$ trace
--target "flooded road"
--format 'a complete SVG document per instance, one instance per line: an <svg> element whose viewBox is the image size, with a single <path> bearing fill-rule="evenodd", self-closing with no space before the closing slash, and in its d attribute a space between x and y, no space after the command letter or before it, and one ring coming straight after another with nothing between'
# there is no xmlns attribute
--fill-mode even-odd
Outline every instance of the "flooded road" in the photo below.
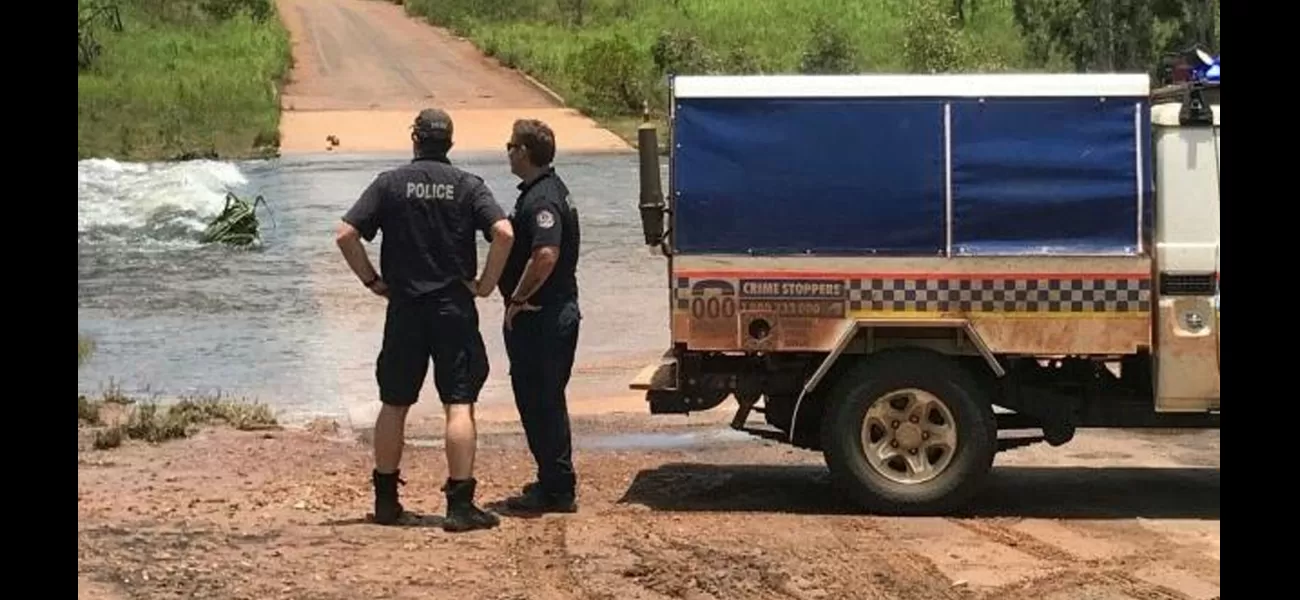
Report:
<svg viewBox="0 0 1300 600"><path fill-rule="evenodd" d="M380 343L385 304L362 287L345 264L332 238L338 219L379 171L405 161L407 156L317 156L253 162L193 162L159 165L124 164L109 160L86 160L78 163L78 330L95 338L98 351L79 373L79 393L94 394L113 384L132 394L168 397L218 391L268 402L288 421L319 416L339 417L355 405L375 403L374 358ZM584 318L571 396L627 395L626 382L640 366L661 354L669 339L664 259L650 255L641 242L635 155L559 157L556 168L566 180L581 211L584 243L579 272ZM259 250L242 250L199 245L201 229L222 210L226 188L244 197L265 196L270 210L260 209L264 244ZM493 369L483 395L484 405L510 405L511 399L500 329L502 310L498 299L483 299L478 306ZM514 205L517 181L501 156L452 153L454 162L484 177L506 211ZM421 403L435 403L428 381ZM378 265L378 239L368 249ZM480 261L486 258L486 244L481 242Z"/></svg>

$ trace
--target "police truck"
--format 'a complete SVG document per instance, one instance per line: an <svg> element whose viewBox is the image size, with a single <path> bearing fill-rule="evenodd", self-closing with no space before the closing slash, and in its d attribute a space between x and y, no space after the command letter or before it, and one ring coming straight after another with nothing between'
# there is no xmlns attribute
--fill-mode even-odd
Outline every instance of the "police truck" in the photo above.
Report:
<svg viewBox="0 0 1300 600"><path fill-rule="evenodd" d="M654 126L641 127L640 211L645 243L665 259L672 345L629 384L645 393L651 414L682 414L713 409L734 397L736 429L822 453L836 484L868 511L886 514L942 513L959 509L982 485L998 451L1042 441L1054 446L1069 442L1078 428L1219 428L1219 172L1220 116L1218 81L1198 80L1154 88L1147 74L1095 74L827 75L702 75L672 77L667 186L662 181Z"/></svg>

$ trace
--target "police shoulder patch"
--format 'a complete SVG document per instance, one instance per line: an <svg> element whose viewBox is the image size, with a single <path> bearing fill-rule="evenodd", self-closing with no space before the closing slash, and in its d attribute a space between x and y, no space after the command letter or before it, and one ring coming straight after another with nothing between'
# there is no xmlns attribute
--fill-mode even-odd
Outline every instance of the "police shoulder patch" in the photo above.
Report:
<svg viewBox="0 0 1300 600"><path fill-rule="evenodd" d="M548 229L554 226L555 222L555 216L549 209L541 209L536 214L536 223L539 228L544 229Z"/></svg>

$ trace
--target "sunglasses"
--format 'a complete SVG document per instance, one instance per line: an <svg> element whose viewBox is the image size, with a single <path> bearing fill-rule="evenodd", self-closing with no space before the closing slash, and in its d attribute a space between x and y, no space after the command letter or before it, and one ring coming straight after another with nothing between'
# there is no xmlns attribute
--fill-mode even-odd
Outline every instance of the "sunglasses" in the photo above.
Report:
<svg viewBox="0 0 1300 600"><path fill-rule="evenodd" d="M507 152L523 146L522 144L511 142L507 142L506 146Z"/></svg>

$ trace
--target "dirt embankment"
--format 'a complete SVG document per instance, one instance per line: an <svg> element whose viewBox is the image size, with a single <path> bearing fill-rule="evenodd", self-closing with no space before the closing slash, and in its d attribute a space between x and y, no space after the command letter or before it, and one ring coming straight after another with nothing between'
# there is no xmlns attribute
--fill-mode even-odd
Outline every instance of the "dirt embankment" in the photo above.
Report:
<svg viewBox="0 0 1300 600"><path fill-rule="evenodd" d="M716 438L716 426L688 427L650 418L613 415L577 422L581 512L535 519L506 518L498 530L457 535L436 528L444 504L438 487L445 472L437 443L407 449L402 492L407 507L427 514L426 527L386 528L364 522L371 505L369 448L331 433L214 431L155 447L131 444L112 451L79 451L78 554L81 599L245 598L254 599L454 598L460 600L556 599L953 600L1211 600L1219 595L1219 489L1217 432L1157 438L1105 432L1081 434L1066 448L1029 447L1003 454L990 488L967 517L899 519L856 515L831 492L819 456L764 442ZM484 437L477 467L485 503L511 494L531 476L529 457L521 437L510 431ZM670 447L693 437L700 445Z"/></svg>
<svg viewBox="0 0 1300 600"><path fill-rule="evenodd" d="M355 152L409 152L409 126L416 111L432 105L449 111L456 125L456 151L503 151L515 118L538 118L548 123L556 133L560 152L622 152L630 149L622 139L561 103L523 76L482 55L470 43L406 15L401 5L371 0L278 0L277 4L291 36L295 65L282 95L281 148L282 153ZM328 141L331 136L339 143L335 146Z"/></svg>

